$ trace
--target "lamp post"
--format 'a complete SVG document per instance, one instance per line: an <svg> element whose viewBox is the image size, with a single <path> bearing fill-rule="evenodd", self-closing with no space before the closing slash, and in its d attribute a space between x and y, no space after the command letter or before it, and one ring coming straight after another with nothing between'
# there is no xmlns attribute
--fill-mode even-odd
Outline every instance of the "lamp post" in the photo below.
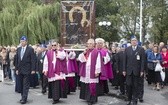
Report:
<svg viewBox="0 0 168 105"><path fill-rule="evenodd" d="M101 21L97 24L101 27L106 26L104 28L108 30L108 27L111 26L111 22L109 21Z"/></svg>
<svg viewBox="0 0 168 105"><path fill-rule="evenodd" d="M142 4L142 0L140 0L140 42L143 42L142 37L142 9L143 11Z"/></svg>
<svg viewBox="0 0 168 105"><path fill-rule="evenodd" d="M98 25L101 26L110 26L111 24L111 22L109 21L100 21Z"/></svg>

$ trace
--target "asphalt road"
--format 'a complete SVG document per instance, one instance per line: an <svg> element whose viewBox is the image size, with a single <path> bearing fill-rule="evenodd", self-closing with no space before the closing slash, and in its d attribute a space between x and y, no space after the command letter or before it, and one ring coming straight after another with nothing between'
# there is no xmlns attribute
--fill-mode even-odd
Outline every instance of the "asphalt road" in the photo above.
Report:
<svg viewBox="0 0 168 105"><path fill-rule="evenodd" d="M138 105L168 105L168 87L165 87L163 90L159 91L152 90L152 86L147 86L149 85L145 84L145 90L144 99L144 103L138 103ZM21 98L19 93L15 93L14 90L14 85L12 82L8 81L3 83L1 81L0 84L0 105L20 105L19 101L20 99ZM28 100L28 101L27 105L52 105L52 100L51 100L47 98L47 94L45 95L41 94L41 89L39 88L35 89L30 89ZM77 92L70 94L67 99L62 99L61 98L60 103L56 104L58 105L87 105L87 102L83 101L84 100L79 99L79 90L77 90ZM112 95L113 96L102 96L98 98L98 103L94 104L97 105L126 105L126 102L122 99L117 98ZM114 94L118 94L118 90L114 90L113 87L109 86L110 88L110 93Z"/></svg>

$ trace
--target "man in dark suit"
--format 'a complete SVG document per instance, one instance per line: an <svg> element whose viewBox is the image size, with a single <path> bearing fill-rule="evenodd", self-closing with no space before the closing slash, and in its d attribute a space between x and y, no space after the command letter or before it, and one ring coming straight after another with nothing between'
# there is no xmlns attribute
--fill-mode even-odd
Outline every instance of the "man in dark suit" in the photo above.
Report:
<svg viewBox="0 0 168 105"><path fill-rule="evenodd" d="M37 71L39 72L40 76L41 83L42 87L42 92L43 94L46 93L46 89L48 84L48 78L44 75L43 70L43 64L45 56L47 51L46 48L47 46L43 44L40 45L41 51L37 56Z"/></svg>
<svg viewBox="0 0 168 105"><path fill-rule="evenodd" d="M121 49L120 50L116 55L116 67L119 78L120 93L121 95L125 95L125 90L126 92L125 85L125 81L126 79L124 75L123 74L123 59L126 46L127 48L126 44L123 44Z"/></svg>
<svg viewBox="0 0 168 105"><path fill-rule="evenodd" d="M145 56L145 52L143 48L139 46L138 47L138 42L135 36L134 35L131 39L131 46L125 49L124 60L123 64L124 66L123 65L124 72L123 70L123 75L126 76L127 92L128 97L128 101L127 105L130 105L131 104L131 100L133 100L133 105L137 105L138 95L139 97L138 84L140 79L139 78L143 76L144 70Z"/></svg>
<svg viewBox="0 0 168 105"><path fill-rule="evenodd" d="M20 40L21 48L20 46L17 50L16 57L16 63L15 61L16 69L16 74L19 75L20 78L19 81L21 84L21 98L20 103L22 104L26 104L28 95L29 87L30 83L29 78L30 74L34 74L35 72L35 63L36 65L35 55L34 51L32 47L28 46L27 42L27 38L26 36L22 36Z"/></svg>

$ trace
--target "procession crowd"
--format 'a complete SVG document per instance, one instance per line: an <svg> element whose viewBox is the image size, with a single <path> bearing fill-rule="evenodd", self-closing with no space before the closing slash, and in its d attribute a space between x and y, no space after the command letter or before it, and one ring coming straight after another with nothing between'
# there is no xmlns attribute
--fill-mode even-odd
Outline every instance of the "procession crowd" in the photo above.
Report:
<svg viewBox="0 0 168 105"><path fill-rule="evenodd" d="M138 41L136 37L132 37L130 40L130 44L123 44L119 46L115 45L111 45L110 48L105 44L105 40L101 38L89 39L86 44L86 48L82 51L76 51L73 49L69 49L67 50L62 47L56 42L54 41L46 45L45 44L29 45L26 35L20 38L20 46L9 46L11 47L0 46L0 64L3 71L4 79L6 80L10 80L15 83L15 92L21 93L21 97L20 104L26 104L27 102L29 87L35 88L39 85L42 87L40 91L44 94L48 93L48 98L53 100L53 105L59 102L60 98L67 98L71 92L75 92L78 87L80 89L80 93L79 98L87 101L88 105L92 105L98 101L98 96L105 95L109 93L109 84L120 90L120 95L127 95L127 105L131 105L132 102L133 105L137 105L138 101L143 103L144 87L144 80L146 80L149 85L153 86L153 90L157 90L158 91L166 86L168 82L168 52L167 47L162 41L158 44L150 43L149 45L145 46L138 45Z"/></svg>

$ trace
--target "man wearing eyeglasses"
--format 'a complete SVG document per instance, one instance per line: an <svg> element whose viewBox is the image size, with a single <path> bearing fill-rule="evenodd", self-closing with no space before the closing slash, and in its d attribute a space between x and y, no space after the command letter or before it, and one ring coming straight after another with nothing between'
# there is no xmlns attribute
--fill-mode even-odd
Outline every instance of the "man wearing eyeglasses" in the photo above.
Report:
<svg viewBox="0 0 168 105"><path fill-rule="evenodd" d="M66 87L65 81L67 72L67 71L66 54L64 50L61 48L59 46L56 42L53 42L52 45L52 49L48 51L44 59L43 68L44 75L46 75L48 79L48 98L52 98L53 100L53 104L54 104L58 103L60 98L67 98Z"/></svg>

